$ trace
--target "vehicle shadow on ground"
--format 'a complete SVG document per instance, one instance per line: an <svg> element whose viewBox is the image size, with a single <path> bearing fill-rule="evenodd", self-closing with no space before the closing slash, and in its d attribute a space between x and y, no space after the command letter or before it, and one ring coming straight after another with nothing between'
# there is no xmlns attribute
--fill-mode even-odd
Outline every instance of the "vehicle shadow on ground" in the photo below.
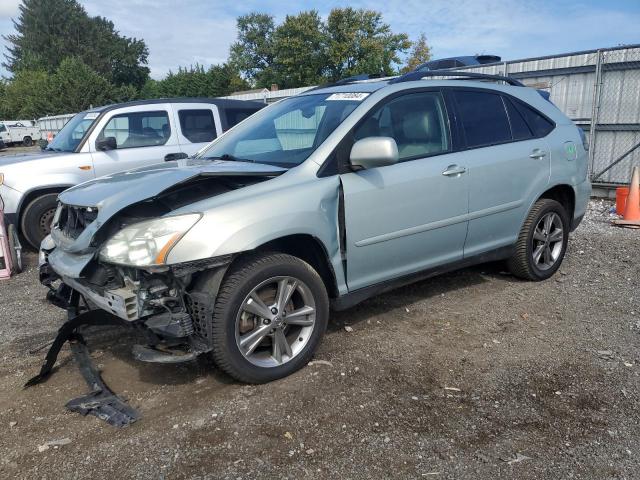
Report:
<svg viewBox="0 0 640 480"><path fill-rule="evenodd" d="M203 354L196 360L178 364L163 364L140 362L133 357L132 348L136 343L145 345L145 337L139 331L121 326L93 327L85 329L84 336L93 357L101 357L103 352L108 352L117 361L122 361L125 365L118 366L111 361L105 368L105 372L113 374L113 370L134 369L140 382L151 385L178 385L189 384L204 376L220 384L240 384L217 368L209 355ZM458 290L479 286L495 279L505 283L520 282L514 277L505 273L503 263L492 263L469 268L445 274L395 289L371 298L352 308L341 312L332 311L327 331L328 336L343 330L345 325L355 325L409 304L452 293ZM93 358L97 364L99 359ZM74 367L68 365L63 368Z"/></svg>

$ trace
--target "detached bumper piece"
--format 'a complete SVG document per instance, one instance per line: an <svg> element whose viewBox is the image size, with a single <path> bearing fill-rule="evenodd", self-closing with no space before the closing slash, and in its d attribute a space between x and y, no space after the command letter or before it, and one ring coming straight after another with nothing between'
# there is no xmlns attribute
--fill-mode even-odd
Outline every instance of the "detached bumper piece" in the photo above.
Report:
<svg viewBox="0 0 640 480"><path fill-rule="evenodd" d="M141 416L137 411L128 405L114 393L110 389L103 381L98 371L91 362L87 347L82 336L77 331L80 326L120 325L127 323L101 310L94 310L78 313L79 294L73 290L70 295L68 305L68 319L60 328L56 337L45 358L45 362L41 368L39 374L29 380L23 387L27 388L46 381L51 374L62 346L69 340L76 362L86 382L92 391L88 394L70 401L66 405L67 409L86 415L91 414L114 426L121 427L126 426L138 420Z"/></svg>

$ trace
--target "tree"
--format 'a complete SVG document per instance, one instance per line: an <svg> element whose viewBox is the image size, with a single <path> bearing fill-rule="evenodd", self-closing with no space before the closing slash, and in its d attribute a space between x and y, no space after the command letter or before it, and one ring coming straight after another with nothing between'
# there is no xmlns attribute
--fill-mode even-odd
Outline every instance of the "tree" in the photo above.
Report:
<svg viewBox="0 0 640 480"><path fill-rule="evenodd" d="M287 15L283 23L277 27L273 36L273 75L278 85L284 88L296 87L303 85L311 85L321 82L326 63L325 52L325 36L323 30L323 23L317 11L313 10L306 12L302 12L294 16Z"/></svg>
<svg viewBox="0 0 640 480"><path fill-rule="evenodd" d="M381 13L370 10L347 8L334 8L330 13L326 24L327 48L327 63L329 80L334 81L349 76L366 73L379 73L390 75L394 73L394 64L400 64L400 59L398 54L404 52L411 46L406 33L396 34L392 33L389 25L383 23Z"/></svg>
<svg viewBox="0 0 640 480"><path fill-rule="evenodd" d="M275 25L273 16L267 14L251 13L237 18L238 40L231 46L229 61L236 68L248 79L255 84L263 86L273 83L274 78L272 67L274 59L273 38Z"/></svg>
<svg viewBox="0 0 640 480"><path fill-rule="evenodd" d="M148 77L149 71L147 64L148 50L144 41L119 35L111 21L101 17L90 17L82 6L75 0L24 0L20 7L20 14L14 22L16 33L4 37L9 44L4 66L14 74L21 70L41 70L51 73L68 57L76 57L80 59L93 70L115 85L133 85L140 88Z"/></svg>
<svg viewBox="0 0 640 480"><path fill-rule="evenodd" d="M431 49L427 43L426 36L423 32L418 39L412 43L411 51L406 64L400 72L405 73L415 70L420 65L431 60Z"/></svg>
<svg viewBox="0 0 640 480"><path fill-rule="evenodd" d="M202 66L197 64L188 68L179 68L177 73L170 72L163 80L148 80L140 92L140 97L145 99L152 98L185 97L214 97L228 95L234 91L248 88L248 84L240 76L237 70L228 64L214 65L207 70Z"/></svg>

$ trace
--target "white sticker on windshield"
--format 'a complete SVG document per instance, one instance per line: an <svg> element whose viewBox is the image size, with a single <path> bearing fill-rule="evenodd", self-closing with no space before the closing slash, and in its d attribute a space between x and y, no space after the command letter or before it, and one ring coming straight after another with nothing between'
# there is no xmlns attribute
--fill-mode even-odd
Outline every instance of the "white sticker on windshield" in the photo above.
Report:
<svg viewBox="0 0 640 480"><path fill-rule="evenodd" d="M95 119L99 116L99 112L88 112L84 117L84 119L90 120L94 120Z"/></svg>
<svg viewBox="0 0 640 480"><path fill-rule="evenodd" d="M354 92L345 92L343 93L335 93L331 95L326 99L329 101L361 101L365 99L370 93Z"/></svg>

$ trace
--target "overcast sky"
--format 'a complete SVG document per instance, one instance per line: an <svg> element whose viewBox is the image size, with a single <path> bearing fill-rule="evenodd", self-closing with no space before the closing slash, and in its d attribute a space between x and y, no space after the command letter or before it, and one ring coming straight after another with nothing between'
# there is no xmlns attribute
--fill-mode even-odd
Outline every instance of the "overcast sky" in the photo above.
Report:
<svg viewBox="0 0 640 480"><path fill-rule="evenodd" d="M569 0L563 1L501 0L388 0L384 2L368 0L353 0L348 5L379 10L395 32L406 32L413 38L425 33L436 57L481 53L501 55L506 60L640 42L640 0ZM235 20L237 16L253 11L267 12L282 20L286 14L295 14L302 10L316 8L324 18L333 7L344 6L344 2L311 0L307 2L246 0L238 2L217 0L80 0L90 15L102 15L113 21L122 34L145 39L150 51L149 64L153 78L161 78L171 69L196 63L207 65L226 61L229 45L236 39ZM0 34L10 34L13 30L11 19L17 15L20 0L0 0ZM0 38L0 48L5 51L6 42ZM7 74L0 66L0 75Z"/></svg>

